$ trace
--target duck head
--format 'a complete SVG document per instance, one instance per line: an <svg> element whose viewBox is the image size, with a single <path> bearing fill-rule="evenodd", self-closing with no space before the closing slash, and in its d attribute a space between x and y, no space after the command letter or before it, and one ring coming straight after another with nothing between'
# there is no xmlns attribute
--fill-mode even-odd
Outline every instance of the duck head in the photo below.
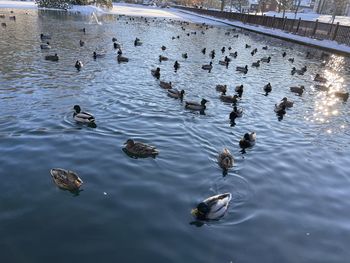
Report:
<svg viewBox="0 0 350 263"><path fill-rule="evenodd" d="M79 105L75 105L73 108L77 114L81 112L81 109Z"/></svg>
<svg viewBox="0 0 350 263"><path fill-rule="evenodd" d="M202 202L200 203L199 203L195 209L192 209L191 214L199 219L204 219L207 214L208 214L210 210L209 206L206 203Z"/></svg>
<svg viewBox="0 0 350 263"><path fill-rule="evenodd" d="M246 64L244 68L246 69L244 70L248 70L248 66Z"/></svg>
<svg viewBox="0 0 350 263"><path fill-rule="evenodd" d="M125 147L130 147L134 146L135 142L134 144L134 140L130 139L129 139L123 144L127 146Z"/></svg>
<svg viewBox="0 0 350 263"><path fill-rule="evenodd" d="M246 140L250 140L250 136L249 133L246 133L244 136L245 141Z"/></svg>
<svg viewBox="0 0 350 263"><path fill-rule="evenodd" d="M207 100L203 98L201 101L201 105L205 106L204 105L208 102Z"/></svg>

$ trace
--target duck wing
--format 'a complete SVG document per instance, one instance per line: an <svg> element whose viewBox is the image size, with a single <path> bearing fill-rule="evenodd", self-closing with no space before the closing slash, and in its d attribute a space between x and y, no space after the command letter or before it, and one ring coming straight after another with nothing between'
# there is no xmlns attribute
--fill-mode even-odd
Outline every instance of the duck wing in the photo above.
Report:
<svg viewBox="0 0 350 263"><path fill-rule="evenodd" d="M81 112L77 114L75 114L74 118L76 121L83 122L94 122L95 120L95 118L89 113L85 112Z"/></svg>
<svg viewBox="0 0 350 263"><path fill-rule="evenodd" d="M224 193L226 194L222 194L214 196L209 198L204 201L210 207L210 211L208 215L207 216L208 219L212 220L216 220L222 217L226 212L230 201L232 197L233 196L229 193Z"/></svg>
<svg viewBox="0 0 350 263"><path fill-rule="evenodd" d="M135 143L131 150L132 150L132 152L138 155L154 155L159 153L155 146L151 146L143 143L137 142L139 143Z"/></svg>

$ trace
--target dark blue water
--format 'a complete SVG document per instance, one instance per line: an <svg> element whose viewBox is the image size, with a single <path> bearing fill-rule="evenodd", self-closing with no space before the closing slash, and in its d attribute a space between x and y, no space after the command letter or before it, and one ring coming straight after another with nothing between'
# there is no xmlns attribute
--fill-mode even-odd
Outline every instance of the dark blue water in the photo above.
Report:
<svg viewBox="0 0 350 263"><path fill-rule="evenodd" d="M5 262L165 262L229 262L242 263L265 262L328 262L348 262L350 258L349 200L350 196L349 153L349 102L345 103L331 95L334 90L349 90L349 59L332 55L325 66L321 67L320 51L312 50L316 58L305 60L307 48L253 34L240 34L239 38L224 35L228 27L214 27L201 34L198 25L190 24L184 32L179 24L157 19L148 25L138 18L132 21L127 17L101 16L102 25L97 25L92 18L50 11L16 10L17 22L5 20L8 26L0 30L0 261ZM192 224L191 209L207 196L228 191L234 195L228 212L222 220L198 226ZM181 102L168 97L151 75L149 70L161 66L161 79L173 82L175 87L186 91L185 100L199 100L203 97L209 100L205 116L185 110ZM227 84L232 95L236 85L244 84L244 93L239 105L244 111L236 126L230 127L228 117L232 106L221 102L215 88L216 84ZM53 182L49 172L54 166L76 171L85 182L79 195L58 189ZM131 159L121 150L128 137L157 146L160 152L156 159ZM97 129L76 124L72 117L74 103L95 115ZM225 177L216 162L217 155L226 146L234 156L236 164ZM245 154L241 153L237 142L248 130L257 132L257 144ZM240 53L227 69L219 64L221 46L231 46ZM294 101L294 106L279 122L274 112L274 104L285 96ZM249 64L264 56L272 56L271 63L249 71L246 76L235 72L235 67ZM318 72L327 77L333 85L329 93L315 90L313 76ZM111 38L116 36L130 62L118 65ZM201 65L210 62L208 57L199 51L204 47L217 52L211 74L201 70ZM51 51L41 51L39 33L52 34ZM304 76L290 76L292 66L300 68L306 64L309 69ZM290 93L289 86L305 85L306 92L300 97ZM60 59L57 63L44 60L44 55L58 53ZM91 56L94 50L106 54L105 58L94 61ZM272 91L266 98L262 89L267 82L272 83ZM281 56L283 50L296 59L293 65ZM253 58L250 49L244 49L245 42L259 49ZM79 73L73 66L77 59L82 60L84 67ZM133 47L135 36L145 43L140 47ZM159 54L168 55L169 61L158 63ZM182 67L175 73L172 66L177 59ZM78 45L81 38L87 43L83 48ZM188 52L188 60L180 58L183 52ZM196 35L186 36L189 31L198 31ZM168 48L163 53L160 48L163 44ZM0 12L8 15L10 10L4 9ZM87 34L78 31L85 26ZM264 45L269 45L269 50L261 50ZM181 39L170 39L179 34Z"/></svg>

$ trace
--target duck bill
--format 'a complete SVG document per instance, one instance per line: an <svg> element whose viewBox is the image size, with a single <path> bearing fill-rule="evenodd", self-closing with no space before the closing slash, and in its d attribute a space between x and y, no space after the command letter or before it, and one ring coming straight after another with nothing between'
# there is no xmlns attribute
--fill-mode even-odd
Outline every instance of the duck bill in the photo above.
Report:
<svg viewBox="0 0 350 263"><path fill-rule="evenodd" d="M83 181L81 180L75 180L75 185L79 188L83 183Z"/></svg>

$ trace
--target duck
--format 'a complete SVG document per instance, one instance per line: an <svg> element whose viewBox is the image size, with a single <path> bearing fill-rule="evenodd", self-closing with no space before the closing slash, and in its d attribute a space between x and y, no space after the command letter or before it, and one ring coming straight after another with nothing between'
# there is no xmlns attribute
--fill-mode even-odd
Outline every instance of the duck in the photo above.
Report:
<svg viewBox="0 0 350 263"><path fill-rule="evenodd" d="M233 35L234 38L238 38L239 36L239 34L237 34Z"/></svg>
<svg viewBox="0 0 350 263"><path fill-rule="evenodd" d="M83 32L85 34L86 33L86 29L84 28L80 29L79 28L79 32Z"/></svg>
<svg viewBox="0 0 350 263"><path fill-rule="evenodd" d="M166 46L163 45L161 48L162 51L165 51L166 50Z"/></svg>
<svg viewBox="0 0 350 263"><path fill-rule="evenodd" d="M226 95L226 92L222 92L222 94L220 96L220 100L227 103L237 103L239 97L237 95L229 96L231 95Z"/></svg>
<svg viewBox="0 0 350 263"><path fill-rule="evenodd" d="M229 117L231 121L233 121L238 117L242 117L243 113L243 110L241 108L237 108L237 106L234 106L232 111L231 112Z"/></svg>
<svg viewBox="0 0 350 263"><path fill-rule="evenodd" d="M245 44L245 48L251 48L251 45Z"/></svg>
<svg viewBox="0 0 350 263"><path fill-rule="evenodd" d="M77 60L75 64L75 68L79 71L83 66L83 63L81 61Z"/></svg>
<svg viewBox="0 0 350 263"><path fill-rule="evenodd" d="M202 65L202 69L204 70L208 70L211 71L211 70L213 66L212 67L212 62L208 63L210 64Z"/></svg>
<svg viewBox="0 0 350 263"><path fill-rule="evenodd" d="M105 57L105 54L99 54L94 51L93 53L93 57L94 59L101 58Z"/></svg>
<svg viewBox="0 0 350 263"><path fill-rule="evenodd" d="M261 62L270 63L271 57L270 56L268 57L263 57L261 60Z"/></svg>
<svg viewBox="0 0 350 263"><path fill-rule="evenodd" d="M285 52L283 52L282 55L282 57L286 57L287 53Z"/></svg>
<svg viewBox="0 0 350 263"><path fill-rule="evenodd" d="M141 46L142 44L142 43L139 38L136 38L134 41L134 46Z"/></svg>
<svg viewBox="0 0 350 263"><path fill-rule="evenodd" d="M164 89L172 89L172 82L168 82L160 81L159 86Z"/></svg>
<svg viewBox="0 0 350 263"><path fill-rule="evenodd" d="M183 90L180 91L176 89L171 89L173 88L167 90L168 94L167 92L168 96L169 96L176 99L180 99L182 100L185 93L185 91Z"/></svg>
<svg viewBox="0 0 350 263"><path fill-rule="evenodd" d="M54 61L58 61L59 59L58 55L56 54L54 55L49 55L45 56L45 60Z"/></svg>
<svg viewBox="0 0 350 263"><path fill-rule="evenodd" d="M79 178L78 174L72 171L67 170L60 168L54 168L50 170L50 172L54 182L59 188L71 191L78 191L79 189L83 183L83 181Z"/></svg>
<svg viewBox="0 0 350 263"><path fill-rule="evenodd" d="M78 105L76 105L72 108L76 111L73 114L73 116L74 120L80 123L93 124L95 123L95 119L93 115L87 112L82 112L80 106Z"/></svg>
<svg viewBox="0 0 350 263"><path fill-rule="evenodd" d="M42 50L46 50L51 49L50 43L48 42L45 44L41 44L40 47Z"/></svg>
<svg viewBox="0 0 350 263"><path fill-rule="evenodd" d="M196 219L197 220L207 221L214 220L218 220L223 217L226 213L230 202L232 197L233 196L229 193L225 193L223 194L219 194L208 198L199 203L196 208L192 209L191 213Z"/></svg>
<svg viewBox="0 0 350 263"><path fill-rule="evenodd" d="M198 110L202 111L206 109L206 103L208 102L207 100L203 98L200 103L190 101L186 101L185 104L185 108L188 109L194 110Z"/></svg>
<svg viewBox="0 0 350 263"><path fill-rule="evenodd" d="M229 64L229 62L224 60L220 60L219 63L219 65L222 65L227 67Z"/></svg>
<svg viewBox="0 0 350 263"><path fill-rule="evenodd" d="M293 107L294 102L289 100L285 97L284 97L279 104L275 104L275 111L282 108L282 106L285 106L285 108L289 108Z"/></svg>
<svg viewBox="0 0 350 263"><path fill-rule="evenodd" d="M225 52L225 47L222 47L221 51L223 55Z"/></svg>
<svg viewBox="0 0 350 263"><path fill-rule="evenodd" d="M215 57L215 50L212 50L209 56L212 58L210 59L214 59Z"/></svg>
<svg viewBox="0 0 350 263"><path fill-rule="evenodd" d="M290 91L296 93L300 96L302 95L305 89L305 88L302 84L300 87L296 86L290 87Z"/></svg>
<svg viewBox="0 0 350 263"><path fill-rule="evenodd" d="M132 139L129 139L124 143L126 152L127 152L131 155L138 157L144 157L142 158L149 157L154 157L159 154L159 152L156 148L156 147L148 145L144 143L140 142L136 142Z"/></svg>
<svg viewBox="0 0 350 263"><path fill-rule="evenodd" d="M256 139L256 133L254 132L250 133L245 133L242 139L240 140L239 145L242 149L248 148L254 146Z"/></svg>
<svg viewBox="0 0 350 263"><path fill-rule="evenodd" d="M315 79L314 77L314 81L317 81L322 83L326 83L328 81L324 76L323 78L320 74L316 74Z"/></svg>
<svg viewBox="0 0 350 263"><path fill-rule="evenodd" d="M16 16L9 16L9 20L14 20L15 21L16 20Z"/></svg>
<svg viewBox="0 0 350 263"><path fill-rule="evenodd" d="M307 66L303 66L301 69L301 71L306 72L307 70Z"/></svg>
<svg viewBox="0 0 350 263"><path fill-rule="evenodd" d="M268 46L263 46L262 48L263 50L267 50L268 48Z"/></svg>
<svg viewBox="0 0 350 263"><path fill-rule="evenodd" d="M230 152L227 148L224 148L222 152L218 154L217 160L220 167L225 171L226 171L230 168L232 168L234 163L234 159Z"/></svg>
<svg viewBox="0 0 350 263"><path fill-rule="evenodd" d="M329 91L330 86L320 85L316 84L318 85L315 85L315 89L322 91Z"/></svg>
<svg viewBox="0 0 350 263"><path fill-rule="evenodd" d="M41 40L46 40L51 39L51 36L50 35L46 35L42 33L40 35Z"/></svg>
<svg viewBox="0 0 350 263"><path fill-rule="evenodd" d="M285 115L286 113L286 107L287 106L283 105L279 107L278 108L276 104L275 106L275 109L274 110L277 116L279 116L279 120L282 120L284 114Z"/></svg>
<svg viewBox="0 0 350 263"><path fill-rule="evenodd" d="M159 56L159 62L166 61L168 60L168 58L164 56L160 55Z"/></svg>
<svg viewBox="0 0 350 263"><path fill-rule="evenodd" d="M255 68L260 67L260 60L256 60L258 61L252 63L252 67L257 67Z"/></svg>
<svg viewBox="0 0 350 263"><path fill-rule="evenodd" d="M112 42L117 42L118 41L116 37L112 37Z"/></svg>
<svg viewBox="0 0 350 263"><path fill-rule="evenodd" d="M200 51L204 54L206 53L206 48L204 48Z"/></svg>
<svg viewBox="0 0 350 263"><path fill-rule="evenodd" d="M79 43L80 47L83 47L85 44L86 43L82 40L80 40Z"/></svg>
<svg viewBox="0 0 350 263"><path fill-rule="evenodd" d="M175 73L180 67L180 65L177 60L176 62L175 60L174 67Z"/></svg>
<svg viewBox="0 0 350 263"><path fill-rule="evenodd" d="M238 85L235 87L235 91L240 94L244 93L243 92L243 86L244 88L243 83L242 85Z"/></svg>
<svg viewBox="0 0 350 263"><path fill-rule="evenodd" d="M343 99L344 102L348 100L349 96L349 92L344 92L338 91L334 93L335 96L339 98Z"/></svg>
<svg viewBox="0 0 350 263"><path fill-rule="evenodd" d="M117 52L117 55L122 55L123 52L122 51L120 47Z"/></svg>
<svg viewBox="0 0 350 263"><path fill-rule="evenodd" d="M182 56L182 58L187 59L188 58L188 54L187 53L183 53Z"/></svg>
<svg viewBox="0 0 350 263"><path fill-rule="evenodd" d="M226 94L227 89L227 85L222 85L218 84L220 85L216 85L216 91L221 92L225 92Z"/></svg>
<svg viewBox="0 0 350 263"><path fill-rule="evenodd" d="M238 54L236 50L235 52L229 54L229 56L236 58Z"/></svg>
<svg viewBox="0 0 350 263"><path fill-rule="evenodd" d="M113 45L114 49L120 49L121 47L121 45L119 43L115 42L113 42Z"/></svg>
<svg viewBox="0 0 350 263"><path fill-rule="evenodd" d="M296 73L299 75L304 75L305 71L301 70L297 70L294 66L291 71L291 75L294 75Z"/></svg>
<svg viewBox="0 0 350 263"><path fill-rule="evenodd" d="M248 66L246 64L245 67L236 66L238 67L236 67L236 71L243 72L241 73L247 74L248 70Z"/></svg>
<svg viewBox="0 0 350 263"><path fill-rule="evenodd" d="M269 83L265 85L263 89L264 89L266 97L268 94L268 93L272 91L272 87L270 83Z"/></svg>
<svg viewBox="0 0 350 263"><path fill-rule="evenodd" d="M151 72L152 76L153 76L158 79L160 78L160 69L158 66L156 69L152 69Z"/></svg>
<svg viewBox="0 0 350 263"><path fill-rule="evenodd" d="M289 58L288 61L292 63L294 63L294 58Z"/></svg>
<svg viewBox="0 0 350 263"><path fill-rule="evenodd" d="M118 54L117 59L118 63L122 63L125 62L123 63L129 62L129 59L126 57L122 56L122 54Z"/></svg>
<svg viewBox="0 0 350 263"><path fill-rule="evenodd" d="M2 22L1 25L2 27L6 27L8 25L4 22Z"/></svg>

